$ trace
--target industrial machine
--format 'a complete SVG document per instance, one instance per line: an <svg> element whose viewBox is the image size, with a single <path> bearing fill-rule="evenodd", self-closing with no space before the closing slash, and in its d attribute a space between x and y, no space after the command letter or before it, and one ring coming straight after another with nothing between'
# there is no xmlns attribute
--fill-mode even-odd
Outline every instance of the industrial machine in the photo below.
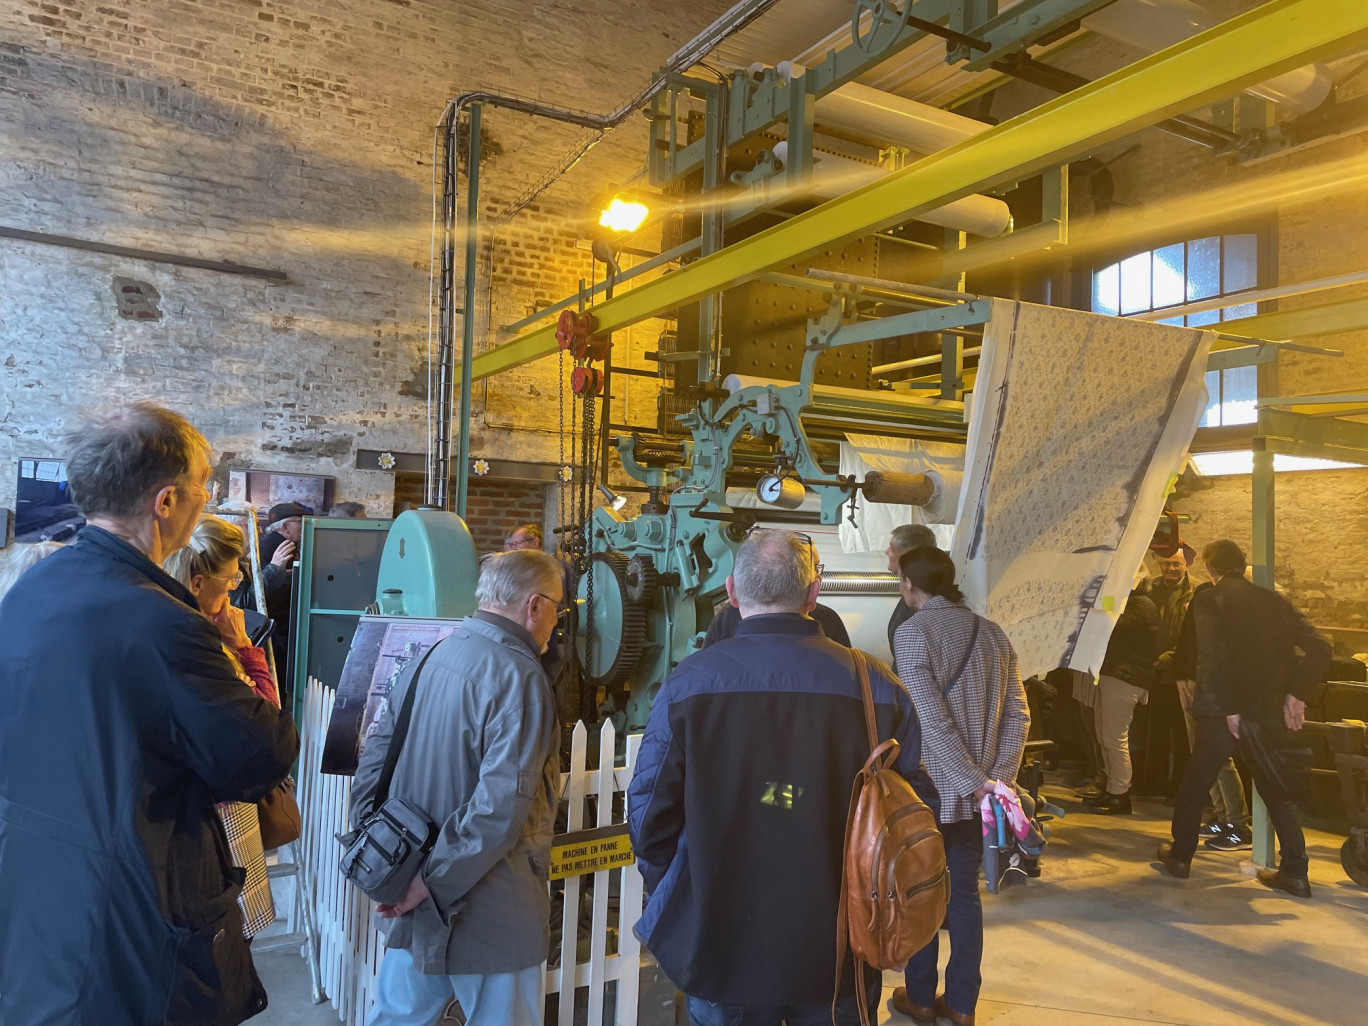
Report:
<svg viewBox="0 0 1368 1026"><path fill-rule="evenodd" d="M575 640L582 689L601 698L596 708L628 731L642 729L660 684L678 662L699 646L725 588L737 549L756 525L836 524L844 515L853 521L858 504L865 502L924 506L946 487L937 472L905 474L866 473L862 480L835 472L820 459L805 424L872 430L898 430L963 440L963 403L888 392L881 394L814 384L819 358L831 350L902 331L916 318L945 316L938 299L927 299L929 311L881 320L858 322L859 305L852 294L833 286L826 315L809 325L809 342L798 382L771 382L731 375L719 386L701 386L696 407L679 418L689 436L646 442L636 435L617 435L612 443L626 473L646 487L648 498L637 517L625 518L610 505L595 508L583 535L576 597ZM823 578L826 593L897 593L891 574L837 574ZM752 509L737 505L734 486L741 478L754 480ZM988 303L981 302L969 319L987 317Z"/></svg>

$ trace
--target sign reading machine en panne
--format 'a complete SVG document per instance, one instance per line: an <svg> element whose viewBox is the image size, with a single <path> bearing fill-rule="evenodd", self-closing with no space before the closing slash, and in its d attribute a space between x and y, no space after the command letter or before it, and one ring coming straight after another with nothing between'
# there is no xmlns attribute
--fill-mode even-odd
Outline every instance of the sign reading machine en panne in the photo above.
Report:
<svg viewBox="0 0 1368 1026"><path fill-rule="evenodd" d="M564 834L553 838L549 879L558 879L588 874L629 864L633 859L633 853L625 824L610 826Z"/></svg>

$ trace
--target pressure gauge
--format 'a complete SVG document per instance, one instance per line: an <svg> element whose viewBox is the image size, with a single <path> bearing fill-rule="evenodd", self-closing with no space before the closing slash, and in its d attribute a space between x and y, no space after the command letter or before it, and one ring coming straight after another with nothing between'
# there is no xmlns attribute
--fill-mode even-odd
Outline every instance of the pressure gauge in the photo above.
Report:
<svg viewBox="0 0 1368 1026"><path fill-rule="evenodd" d="M761 502L784 509L799 509L804 502L806 490L802 482L796 478L768 474L760 479L756 487L756 493Z"/></svg>

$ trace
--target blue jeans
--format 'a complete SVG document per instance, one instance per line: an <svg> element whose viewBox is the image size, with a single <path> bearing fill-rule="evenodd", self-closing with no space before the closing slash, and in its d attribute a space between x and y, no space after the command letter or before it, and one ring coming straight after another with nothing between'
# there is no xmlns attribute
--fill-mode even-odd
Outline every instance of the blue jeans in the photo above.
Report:
<svg viewBox="0 0 1368 1026"><path fill-rule="evenodd" d="M946 824L940 826L946 847L947 865L951 881L951 894L947 911L950 946L950 955L945 974L944 1001L954 1011L968 1015L974 1014L982 981L983 925L979 883L983 852L982 828L979 818ZM938 933L924 948L909 960L905 973L907 996L912 1004L926 1008L933 1007L937 990L939 938Z"/></svg>
<svg viewBox="0 0 1368 1026"><path fill-rule="evenodd" d="M831 1003L764 1006L719 1004L690 996L687 1001L690 1026L805 1026L833 1026ZM882 973L866 968L865 975L868 1003L872 1019L877 1019L877 1011L882 992ZM860 1026L856 997L842 999L837 1005L836 1026Z"/></svg>
<svg viewBox="0 0 1368 1026"><path fill-rule="evenodd" d="M456 975L424 974L415 968L411 954L405 949L391 949L386 951L377 979L375 1001L366 1019L366 1026L430 1026L438 1020L453 996L459 1000L469 1026L542 1026L544 969L540 965L510 973L486 975Z"/></svg>

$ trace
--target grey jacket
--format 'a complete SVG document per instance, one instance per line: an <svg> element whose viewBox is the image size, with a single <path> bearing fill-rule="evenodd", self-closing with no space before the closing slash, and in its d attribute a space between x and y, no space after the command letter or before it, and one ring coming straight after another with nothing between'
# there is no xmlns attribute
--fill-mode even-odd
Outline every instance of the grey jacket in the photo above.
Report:
<svg viewBox="0 0 1368 1026"><path fill-rule="evenodd" d="M529 968L546 960L549 944L549 908L547 873L559 782L555 704L530 637L519 625L482 611L461 621L454 633L436 646L421 672L409 731L389 791L418 805L440 828L440 835L422 871L432 898L398 919L381 921L389 946L409 950L419 971L434 974L497 974ZM373 796L406 687L400 682L364 750L352 790L352 825Z"/></svg>

